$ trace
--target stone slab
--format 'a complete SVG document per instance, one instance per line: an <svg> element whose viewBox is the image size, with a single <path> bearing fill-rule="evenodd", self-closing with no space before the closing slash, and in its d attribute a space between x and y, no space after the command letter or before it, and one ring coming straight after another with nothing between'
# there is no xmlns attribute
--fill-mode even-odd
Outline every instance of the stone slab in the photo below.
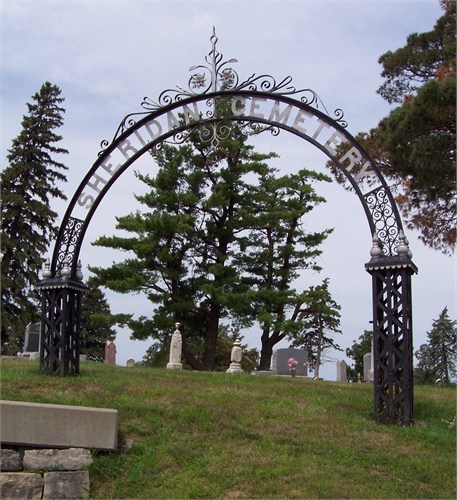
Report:
<svg viewBox="0 0 457 500"><path fill-rule="evenodd" d="M48 472L44 474L44 486L43 499L84 499L89 498L89 490L90 486L89 481L89 473L86 471L81 471L77 472Z"/></svg>
<svg viewBox="0 0 457 500"><path fill-rule="evenodd" d="M116 450L118 438L118 411L113 409L34 403L6 401L0 401L0 443L9 445L49 448L84 448L106 450Z"/></svg>
<svg viewBox="0 0 457 500"><path fill-rule="evenodd" d="M41 474L34 473L10 472L2 473L0 475L0 496L3 500L12 499L18 499L22 500L27 499L41 499L43 494L43 488L44 482Z"/></svg>
<svg viewBox="0 0 457 500"><path fill-rule="evenodd" d="M50 471L72 471L85 469L93 463L93 459L89 450L80 448L70 448L65 450L55 449L50 449L28 450L24 452L23 466L26 471L39 471L43 470Z"/></svg>
<svg viewBox="0 0 457 500"><path fill-rule="evenodd" d="M0 467L1 471L15 472L20 471L23 469L22 459L21 461L20 453L14 450L6 449L0 449Z"/></svg>
<svg viewBox="0 0 457 500"><path fill-rule="evenodd" d="M257 375L264 376L273 375L273 373L272 371L262 370L255 370L250 373L253 375Z"/></svg>

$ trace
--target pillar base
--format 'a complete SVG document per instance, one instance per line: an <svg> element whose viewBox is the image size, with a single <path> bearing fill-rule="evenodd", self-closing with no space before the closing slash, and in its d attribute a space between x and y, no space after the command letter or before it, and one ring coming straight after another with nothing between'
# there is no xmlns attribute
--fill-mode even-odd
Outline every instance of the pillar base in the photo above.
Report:
<svg viewBox="0 0 457 500"><path fill-rule="evenodd" d="M182 370L182 364L180 363L168 363L166 367L169 370Z"/></svg>
<svg viewBox="0 0 457 500"><path fill-rule="evenodd" d="M241 367L240 363L234 362L232 362L229 367L226 371L226 373L244 373L244 372Z"/></svg>

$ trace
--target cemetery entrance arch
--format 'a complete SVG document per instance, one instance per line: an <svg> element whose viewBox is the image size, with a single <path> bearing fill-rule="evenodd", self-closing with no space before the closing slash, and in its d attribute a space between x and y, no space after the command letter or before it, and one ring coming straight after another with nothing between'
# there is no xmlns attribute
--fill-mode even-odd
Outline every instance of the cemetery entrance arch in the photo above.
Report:
<svg viewBox="0 0 457 500"><path fill-rule="evenodd" d="M233 120L244 126L278 135L280 131L287 131L310 143L328 156L346 178L359 199L368 221L372 244L369 262L364 265L372 277L374 347L374 414L377 421L408 424L413 420L411 276L418 270L413 263L395 201L378 167L347 130L342 111L337 109L331 118L314 90L294 88L290 76L279 82L269 75L253 76L243 82L229 65L237 60L225 61L216 49L217 37L212 35L212 48L205 65L193 67L187 90L180 88L163 91L156 103L146 97L142 104L142 111L128 115L123 119L111 141L103 141L101 151L71 200L61 226L51 262L47 263L38 286L42 293L42 305L40 363L42 372L64 376L79 374L79 337L81 297L87 287L83 284L79 256L86 230L101 201L118 178L142 155L166 142L183 143L192 132L215 146L230 129L223 124Z"/></svg>

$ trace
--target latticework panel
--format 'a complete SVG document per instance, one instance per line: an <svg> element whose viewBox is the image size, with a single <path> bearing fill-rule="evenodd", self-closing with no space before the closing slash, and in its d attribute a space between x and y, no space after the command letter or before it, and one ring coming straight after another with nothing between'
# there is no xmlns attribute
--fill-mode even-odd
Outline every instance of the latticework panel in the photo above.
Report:
<svg viewBox="0 0 457 500"><path fill-rule="evenodd" d="M63 376L79 374L79 361L80 345L79 336L81 301L81 290L64 287L42 289L42 310L41 329L42 335L40 351L40 364L41 372L53 375Z"/></svg>
<svg viewBox="0 0 457 500"><path fill-rule="evenodd" d="M413 415L413 391L412 334L411 291L411 271L406 267L396 268L379 269L372 271L373 281L374 319L374 369L375 399L374 403L375 417L376 421L400 424L411 424Z"/></svg>

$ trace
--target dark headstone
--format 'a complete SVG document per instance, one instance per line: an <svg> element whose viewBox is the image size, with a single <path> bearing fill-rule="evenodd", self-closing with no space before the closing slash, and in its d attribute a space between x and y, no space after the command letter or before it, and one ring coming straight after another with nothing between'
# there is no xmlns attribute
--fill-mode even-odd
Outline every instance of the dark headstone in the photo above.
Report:
<svg viewBox="0 0 457 500"><path fill-rule="evenodd" d="M40 323L29 323L26 328L25 335L24 347L23 352L39 352L40 348Z"/></svg>
<svg viewBox="0 0 457 500"><path fill-rule="evenodd" d="M288 364L289 359L293 358L297 361L296 370L296 376L308 376L308 356L306 350L291 348L277 349L273 354L272 371L274 374L281 375L290 375L290 372Z"/></svg>

